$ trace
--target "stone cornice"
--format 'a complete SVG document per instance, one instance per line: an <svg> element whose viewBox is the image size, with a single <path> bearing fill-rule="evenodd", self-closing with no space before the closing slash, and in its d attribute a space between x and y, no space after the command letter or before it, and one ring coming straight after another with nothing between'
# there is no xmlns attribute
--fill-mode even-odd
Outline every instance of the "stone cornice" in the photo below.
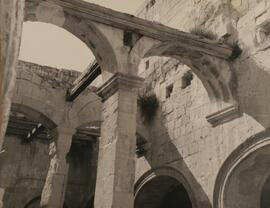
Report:
<svg viewBox="0 0 270 208"><path fill-rule="evenodd" d="M130 89L130 90L142 87L143 79L136 76L125 75L120 73L116 73L106 82L99 88L97 92L100 97L101 97L103 102L109 98L112 95L117 92L117 90L121 88L124 89Z"/></svg>
<svg viewBox="0 0 270 208"><path fill-rule="evenodd" d="M207 116L206 117L207 121L214 127L219 125L230 121L241 116L241 113L238 105L232 105L219 111L214 113Z"/></svg>

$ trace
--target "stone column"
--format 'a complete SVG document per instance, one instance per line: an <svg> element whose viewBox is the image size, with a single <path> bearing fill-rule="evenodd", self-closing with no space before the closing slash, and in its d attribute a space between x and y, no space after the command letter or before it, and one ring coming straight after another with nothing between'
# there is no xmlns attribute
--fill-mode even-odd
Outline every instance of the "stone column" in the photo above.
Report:
<svg viewBox="0 0 270 208"><path fill-rule="evenodd" d="M68 172L69 166L66 158L71 146L72 141L72 137L75 133L75 129L66 128L62 127L57 127L55 130L56 134L55 139L50 145L50 158L51 156L50 165L45 184L42 193L40 206L43 208L63 208L65 193L67 182Z"/></svg>
<svg viewBox="0 0 270 208"><path fill-rule="evenodd" d="M99 148L98 166L95 199L95 208L133 208L134 195L133 192L135 169L135 164L136 132L137 95L137 88L141 86L142 82L141 78L120 74L116 74L100 88L98 92L103 101L103 121L101 127L101 134Z"/></svg>
<svg viewBox="0 0 270 208"><path fill-rule="evenodd" d="M5 133L8 120L12 94L16 79L16 68L19 51L23 20L24 16L24 0L0 0L0 149L2 148L3 140Z"/></svg>

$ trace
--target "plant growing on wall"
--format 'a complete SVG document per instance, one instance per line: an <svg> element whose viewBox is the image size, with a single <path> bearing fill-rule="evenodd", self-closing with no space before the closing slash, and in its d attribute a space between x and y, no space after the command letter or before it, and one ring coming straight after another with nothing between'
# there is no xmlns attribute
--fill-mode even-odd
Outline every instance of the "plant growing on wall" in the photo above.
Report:
<svg viewBox="0 0 270 208"><path fill-rule="evenodd" d="M159 103L155 93L151 92L149 93L144 93L140 95L139 94L138 105L140 109L141 113L141 114L144 119L144 121L149 122L151 122L155 116L158 108L159 107Z"/></svg>
<svg viewBox="0 0 270 208"><path fill-rule="evenodd" d="M218 36L216 34L209 30L203 27L196 27L191 29L190 28L190 33L201 37L204 38L206 38L212 40L217 40L218 38Z"/></svg>
<svg viewBox="0 0 270 208"><path fill-rule="evenodd" d="M234 60L239 57L242 53L242 50L239 46L238 41L235 41L231 44L227 44L232 47L233 50L231 56L230 55L229 60L233 61Z"/></svg>

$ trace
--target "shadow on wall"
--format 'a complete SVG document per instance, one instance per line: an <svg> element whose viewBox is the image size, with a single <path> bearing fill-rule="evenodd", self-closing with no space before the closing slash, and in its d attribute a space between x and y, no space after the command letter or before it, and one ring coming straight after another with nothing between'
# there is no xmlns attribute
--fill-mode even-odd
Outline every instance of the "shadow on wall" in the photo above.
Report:
<svg viewBox="0 0 270 208"><path fill-rule="evenodd" d="M260 124L265 128L270 128L270 119L269 117L270 109L269 105L270 101L270 69L263 66L260 59L264 59L263 62L266 62L270 54L270 50L260 55L256 53L253 57L251 56L239 61L239 65L237 75L238 73L239 89L238 87L239 101L239 105L242 112L250 116L256 120Z"/></svg>
<svg viewBox="0 0 270 208"><path fill-rule="evenodd" d="M153 143L152 144L151 151L146 152L145 158L154 174L158 175L157 171L161 168L170 169L171 167L175 169L181 175L186 184L182 184L190 199L192 204L192 208L211 208L212 206L207 195L192 173L189 167L188 167L179 151L173 143L168 133L168 130L163 122L165 120L159 107L158 109L155 120L153 124L149 126L151 137L155 141L149 141ZM137 208L139 204L143 204L147 203L149 205L146 207L157 208L154 204L156 202L149 202L150 199L147 197L143 197L144 203L136 199L139 194L144 191L143 188L136 190L142 181L144 176L142 176L135 185L135 193L137 193L135 199L135 208ZM164 198L164 201L166 201L166 195L168 195L168 192L161 193L161 189L165 186L160 183L159 187L152 190L148 190L148 193L158 190L160 191L154 195L159 198ZM158 138L158 143L156 143L157 139L154 138ZM172 194L174 190L170 190ZM167 205L164 204L164 207L167 207ZM154 130L158 128L158 131Z"/></svg>
<svg viewBox="0 0 270 208"><path fill-rule="evenodd" d="M215 208L224 207L224 208L235 207L268 207L269 203L269 182L267 178L269 177L269 134L270 120L269 116L270 110L269 104L270 100L270 66L269 57L270 53L269 46L269 38L260 43L252 36L252 32L241 35L236 29L234 32L237 38L239 37L243 38L244 35L252 40L252 44L254 49L250 50L249 46L243 43L239 46L244 50L242 56L236 61L237 69L239 105L242 112L251 117L264 128L258 134L257 129L257 124L248 123L244 123L248 128L252 128L253 132L252 136L248 135L245 141L236 148L229 156L222 165L215 183L214 200ZM264 196L268 193L268 197Z"/></svg>
<svg viewBox="0 0 270 208"><path fill-rule="evenodd" d="M237 76L238 84L238 99L239 105L241 112L250 116L256 120L260 124L265 128L270 128L270 121L269 116L270 110L269 106L270 98L270 78L270 64L269 59L270 53L269 46L269 39L259 43L254 34L255 29L256 30L260 28L248 28L248 31L243 31L243 29L233 27L231 38L235 40L239 41L239 45L243 52L242 55L233 62L233 64L235 67ZM230 1L231 21L236 25L239 20L240 16L239 12L234 7ZM247 39L254 49L251 50L247 43Z"/></svg>
<svg viewBox="0 0 270 208"><path fill-rule="evenodd" d="M240 58L236 60L233 64L235 66L238 83L238 99L241 112L253 118L262 126L266 129L270 127L270 120L269 116L270 112L270 83L270 68L264 67L269 65L268 58L270 54L270 50L258 50L252 55L247 55L247 46L241 45L244 52ZM158 167L165 166L175 167L180 172L183 174L191 188L191 192L188 191L189 197L195 199L193 203L193 207L208 208L212 207L211 203L206 193L193 174L188 166L185 162L181 153L174 143L174 142L169 134L165 123L166 121L162 114L161 107L158 110L157 115L153 124L149 126L151 138L153 138L151 150L146 154L145 158L153 171L154 172ZM250 128L255 128L259 127L251 123L249 124L243 124ZM238 33L236 31L236 37L238 37ZM148 200L145 196L144 200ZM135 208L136 206L136 199L135 201ZM201 162L198 159L197 162ZM200 167L200 164L196 165Z"/></svg>
<svg viewBox="0 0 270 208"><path fill-rule="evenodd" d="M85 208L89 208L93 205L93 201L91 197L89 201L89 197L94 195L95 189L96 173L96 169L98 154L97 156L98 150L98 142L76 141L73 140L68 156L69 169L68 174L68 182L66 191L65 200L70 208L75 208L80 207Z"/></svg>

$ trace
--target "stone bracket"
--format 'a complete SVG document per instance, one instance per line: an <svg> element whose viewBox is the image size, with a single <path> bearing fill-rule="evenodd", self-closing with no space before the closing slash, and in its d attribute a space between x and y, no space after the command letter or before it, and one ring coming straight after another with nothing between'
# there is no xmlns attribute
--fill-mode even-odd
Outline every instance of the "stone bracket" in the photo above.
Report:
<svg viewBox="0 0 270 208"><path fill-rule="evenodd" d="M219 126L217 125L223 124L241 116L241 113L238 105L236 104L234 105L232 105L217 112L211 114L207 116L206 117L207 121L214 127Z"/></svg>

